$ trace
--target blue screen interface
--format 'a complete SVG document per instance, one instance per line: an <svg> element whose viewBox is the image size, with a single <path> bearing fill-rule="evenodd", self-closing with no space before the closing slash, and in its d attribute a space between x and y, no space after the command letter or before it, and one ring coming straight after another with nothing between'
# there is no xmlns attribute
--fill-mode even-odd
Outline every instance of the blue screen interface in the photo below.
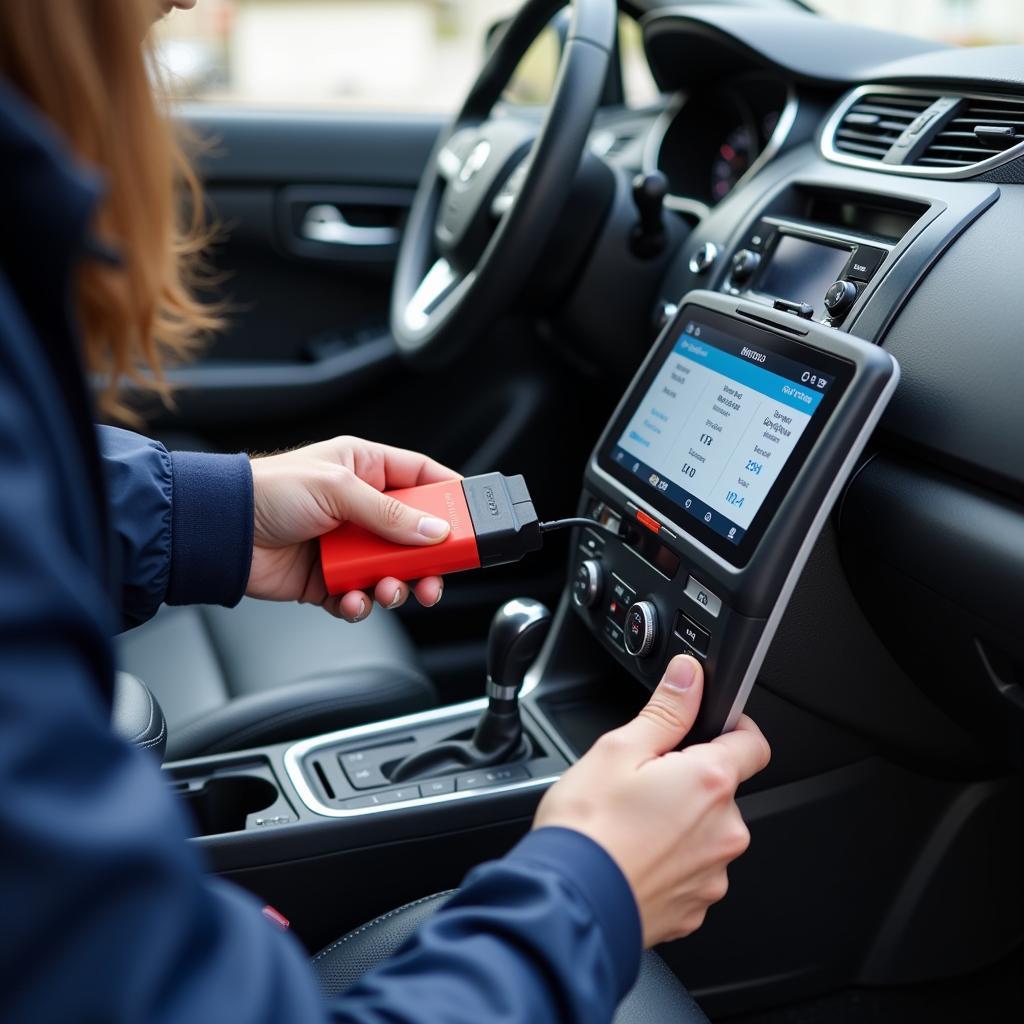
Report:
<svg viewBox="0 0 1024 1024"><path fill-rule="evenodd" d="M833 383L834 377L777 353L756 348L707 325L689 321L612 450L612 459L669 499L683 511L738 546Z"/></svg>

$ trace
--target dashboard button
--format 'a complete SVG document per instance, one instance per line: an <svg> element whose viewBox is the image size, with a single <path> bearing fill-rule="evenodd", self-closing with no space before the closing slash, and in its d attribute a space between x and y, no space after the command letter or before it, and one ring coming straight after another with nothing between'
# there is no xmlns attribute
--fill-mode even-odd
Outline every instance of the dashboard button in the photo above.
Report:
<svg viewBox="0 0 1024 1024"><path fill-rule="evenodd" d="M447 794L453 792L455 787L455 778L450 778L433 779L424 781L420 785L421 790L424 797L434 796Z"/></svg>
<svg viewBox="0 0 1024 1024"><path fill-rule="evenodd" d="M715 263L719 254L718 246L711 242L706 242L699 247L690 258L688 266L692 274L705 274Z"/></svg>
<svg viewBox="0 0 1024 1024"><path fill-rule="evenodd" d="M824 305L830 317L839 318L849 311L857 299L858 291L856 284L848 280L842 279L837 281L827 289L824 299Z"/></svg>
<svg viewBox="0 0 1024 1024"><path fill-rule="evenodd" d="M654 648L658 633L657 610L650 601L639 601L631 605L627 613L624 634L624 641L627 652L639 658L648 656Z"/></svg>
<svg viewBox="0 0 1024 1024"><path fill-rule="evenodd" d="M699 654L703 656L707 654L711 639L711 634L706 630L696 624L680 610L677 614L674 632L679 637Z"/></svg>
<svg viewBox="0 0 1024 1024"><path fill-rule="evenodd" d="M886 250L865 246L859 246L850 261L846 277L853 281L868 282L887 256Z"/></svg>
<svg viewBox="0 0 1024 1024"><path fill-rule="evenodd" d="M721 611L722 603L719 597L709 590L691 575L684 591L685 595L697 604L706 612L716 618Z"/></svg>
<svg viewBox="0 0 1024 1024"><path fill-rule="evenodd" d="M608 620L604 623L603 631L605 636L614 646L620 649L624 648L623 637L623 631L615 622Z"/></svg>
<svg viewBox="0 0 1024 1024"><path fill-rule="evenodd" d="M759 221L758 223L748 236L743 247L758 253L763 251L773 230L772 225L765 221Z"/></svg>
<svg viewBox="0 0 1024 1024"><path fill-rule="evenodd" d="M586 609L593 608L600 600L604 587L603 570L600 562L595 559L584 559L577 568L572 585L572 597L574 602L578 607Z"/></svg>
<svg viewBox="0 0 1024 1024"><path fill-rule="evenodd" d="M733 258L731 266L731 275L734 282L739 283L745 283L752 277L760 265L762 258L760 254L749 249L740 249Z"/></svg>
<svg viewBox="0 0 1024 1024"><path fill-rule="evenodd" d="M521 766L505 766L488 769L483 769L458 776L456 781L457 791L473 790L491 787L529 778L527 770Z"/></svg>

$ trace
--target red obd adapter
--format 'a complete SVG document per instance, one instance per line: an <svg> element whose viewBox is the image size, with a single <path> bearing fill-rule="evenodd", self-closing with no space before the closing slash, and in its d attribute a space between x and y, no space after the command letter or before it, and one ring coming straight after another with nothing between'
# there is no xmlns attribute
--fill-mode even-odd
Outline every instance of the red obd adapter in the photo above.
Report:
<svg viewBox="0 0 1024 1024"><path fill-rule="evenodd" d="M326 587L331 595L371 587L387 576L408 581L430 576L513 562L542 546L541 528L523 476L493 473L392 491L391 495L411 507L449 521L452 532L439 544L421 546L397 544L384 539L359 526L349 523L321 537L321 560Z"/></svg>

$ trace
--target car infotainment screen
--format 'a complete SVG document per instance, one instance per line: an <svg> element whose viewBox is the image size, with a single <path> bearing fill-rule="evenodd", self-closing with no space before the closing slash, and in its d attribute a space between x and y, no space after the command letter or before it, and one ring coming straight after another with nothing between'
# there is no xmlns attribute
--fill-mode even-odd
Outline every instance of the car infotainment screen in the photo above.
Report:
<svg viewBox="0 0 1024 1024"><path fill-rule="evenodd" d="M633 478L632 487L702 539L714 538L713 549L735 553L748 547L760 515L779 502L777 493L795 473L849 378L849 365L812 348L701 310L698 315L677 322L681 329L663 345L664 357L653 361L637 391L639 398L628 404L612 435L607 457L620 478Z"/></svg>
<svg viewBox="0 0 1024 1024"><path fill-rule="evenodd" d="M837 248L791 235L781 234L756 285L756 290L771 296L809 304L820 314L825 294L830 286L840 277L850 255L850 248Z"/></svg>

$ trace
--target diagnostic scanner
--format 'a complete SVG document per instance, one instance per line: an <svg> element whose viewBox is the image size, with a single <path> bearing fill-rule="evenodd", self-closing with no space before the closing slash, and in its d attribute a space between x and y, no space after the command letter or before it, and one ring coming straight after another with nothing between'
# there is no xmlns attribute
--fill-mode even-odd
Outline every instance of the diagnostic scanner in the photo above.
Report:
<svg viewBox="0 0 1024 1024"><path fill-rule="evenodd" d="M578 513L619 529L617 537L585 526L573 544L571 596L576 612L615 660L641 682L653 689L673 656L688 652L705 667L701 710L687 741L703 741L735 727L796 582L827 519L897 385L900 367L882 348L833 328L760 303L704 291L690 293L652 348L598 442L587 468Z"/></svg>
<svg viewBox="0 0 1024 1024"><path fill-rule="evenodd" d="M390 491L389 495L414 508L448 521L451 529L446 539L438 544L422 546L403 545L388 541L350 522L321 537L321 560L326 587L332 595L372 586L387 576L405 581L514 562L542 546L543 529L555 524L540 524L523 475L505 476L499 472Z"/></svg>

